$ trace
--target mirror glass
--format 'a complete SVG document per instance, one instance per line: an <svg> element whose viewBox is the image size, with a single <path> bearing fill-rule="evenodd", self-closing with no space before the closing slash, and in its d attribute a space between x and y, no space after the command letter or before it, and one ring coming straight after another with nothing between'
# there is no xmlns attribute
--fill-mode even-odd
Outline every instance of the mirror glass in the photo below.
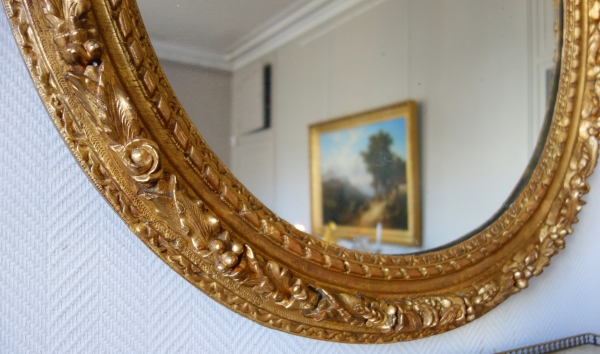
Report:
<svg viewBox="0 0 600 354"><path fill-rule="evenodd" d="M389 254L420 252L452 243L486 225L528 177L528 163L538 161L535 152L538 141L544 143L543 127L548 120L547 109L553 102L556 43L556 10L552 0L450 0L263 0L249 1L221 0L179 1L137 0L145 24L164 71L186 111L207 142L242 183L279 216L321 238L329 231L312 226L311 175L311 126L413 100L416 104L415 121L408 129L416 134L410 148L417 157L411 159L418 176L417 202L403 202L402 208L418 208L420 215L420 239L401 246L380 237L377 220L389 220L391 195L403 195L407 182L379 182L367 160L370 138L382 131L379 127L362 137L350 132L339 134L335 163L326 171L321 171L321 186L334 181L342 198L335 200L342 213L354 212L354 224L368 216L375 222L368 231L358 231L347 238L325 235L328 240L349 248ZM396 155L406 168L409 158L403 148L395 148L397 141L387 145L392 154L382 161L390 167ZM359 148L350 144L360 140L364 143Z"/></svg>

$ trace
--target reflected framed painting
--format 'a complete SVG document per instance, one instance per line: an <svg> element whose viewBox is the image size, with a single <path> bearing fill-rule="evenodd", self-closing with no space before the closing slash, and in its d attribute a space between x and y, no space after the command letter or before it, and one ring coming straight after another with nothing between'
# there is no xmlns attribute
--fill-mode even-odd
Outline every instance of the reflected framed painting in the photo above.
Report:
<svg viewBox="0 0 600 354"><path fill-rule="evenodd" d="M417 246L421 244L418 145L416 102L410 101L317 124L310 126L311 199L312 232L329 240L344 238L349 239L368 236L372 241Z"/></svg>

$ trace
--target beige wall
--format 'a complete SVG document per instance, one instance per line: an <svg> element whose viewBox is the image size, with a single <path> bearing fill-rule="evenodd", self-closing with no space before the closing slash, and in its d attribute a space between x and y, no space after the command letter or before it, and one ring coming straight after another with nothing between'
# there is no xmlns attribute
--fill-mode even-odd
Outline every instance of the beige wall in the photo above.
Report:
<svg viewBox="0 0 600 354"><path fill-rule="evenodd" d="M232 134L241 138L232 152L233 172L278 214L292 223L310 224L308 125L410 99L418 101L422 192L423 248L439 246L472 230L487 220L502 204L514 187L527 163L531 147L532 123L529 4L525 1L494 1L462 0L453 2L390 0L367 2L344 13L260 59L234 72ZM274 75L273 126L270 132L261 132L261 139L250 139L240 128L245 120L252 119L253 108L247 96L252 91L235 89L266 62L272 63ZM275 188L264 188L263 179ZM260 166L249 162L260 159Z"/></svg>
<svg viewBox="0 0 600 354"><path fill-rule="evenodd" d="M167 61L160 61L170 83L188 115L206 141L226 165L230 164L231 149L229 141L231 121L231 74L227 72L209 69Z"/></svg>

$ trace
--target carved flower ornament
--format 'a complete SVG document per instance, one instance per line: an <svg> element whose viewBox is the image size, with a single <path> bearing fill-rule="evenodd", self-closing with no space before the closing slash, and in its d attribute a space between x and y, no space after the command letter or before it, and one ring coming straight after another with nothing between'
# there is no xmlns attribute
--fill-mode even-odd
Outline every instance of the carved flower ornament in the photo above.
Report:
<svg viewBox="0 0 600 354"><path fill-rule="evenodd" d="M157 150L158 148L154 142L150 140L141 138L137 138L127 142L123 148L122 156L122 160L134 180L142 183L154 180L160 177L162 170Z"/></svg>

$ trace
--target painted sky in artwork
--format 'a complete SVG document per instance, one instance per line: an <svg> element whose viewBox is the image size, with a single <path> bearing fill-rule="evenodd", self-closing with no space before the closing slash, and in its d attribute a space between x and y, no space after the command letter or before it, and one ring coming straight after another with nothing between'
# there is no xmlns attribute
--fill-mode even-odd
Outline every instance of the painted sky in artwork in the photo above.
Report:
<svg viewBox="0 0 600 354"><path fill-rule="evenodd" d="M346 180L363 193L369 196L373 196L375 191L371 185L372 175L368 172L360 151L366 151L369 143L369 137L377 133L381 130L390 134L393 138L392 151L406 161L406 119L402 117L395 119L323 134L320 137L321 170L322 182L334 178Z"/></svg>

